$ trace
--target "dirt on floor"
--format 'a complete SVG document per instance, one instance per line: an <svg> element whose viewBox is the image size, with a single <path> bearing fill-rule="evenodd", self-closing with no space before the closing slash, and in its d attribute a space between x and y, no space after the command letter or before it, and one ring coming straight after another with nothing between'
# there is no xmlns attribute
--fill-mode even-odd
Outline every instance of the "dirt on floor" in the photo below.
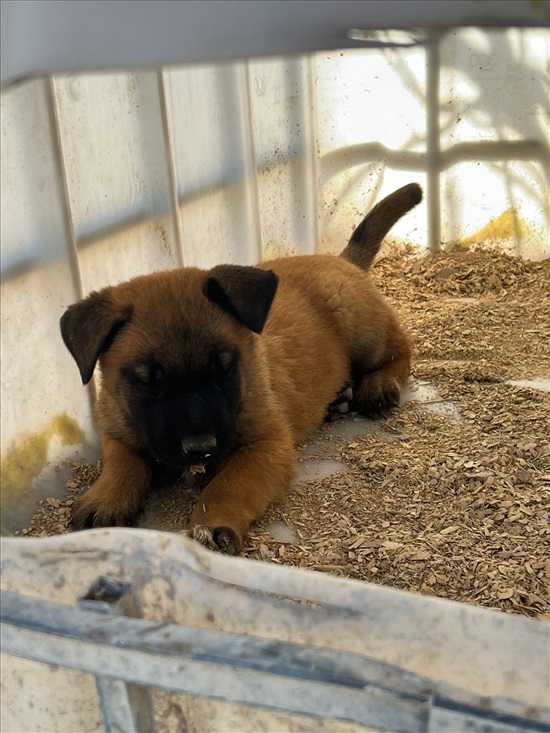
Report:
<svg viewBox="0 0 550 733"><path fill-rule="evenodd" d="M403 405L386 420L372 422L355 415L325 426L299 453L298 479L285 499L277 503L252 530L243 554L256 560L296 566L550 620L550 348L550 261L528 262L493 251L458 251L421 257L410 249L383 256L373 268L373 277L392 302L415 342L412 383ZM64 498L41 500L24 535L42 536L66 532L71 502L98 477L98 467L76 465ZM182 529L197 494L177 486L152 495L141 525L170 530Z"/></svg>

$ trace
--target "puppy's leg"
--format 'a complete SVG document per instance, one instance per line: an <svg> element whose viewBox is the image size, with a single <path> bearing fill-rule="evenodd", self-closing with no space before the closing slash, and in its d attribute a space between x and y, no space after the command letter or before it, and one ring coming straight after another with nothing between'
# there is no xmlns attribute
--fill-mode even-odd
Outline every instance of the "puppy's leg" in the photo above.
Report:
<svg viewBox="0 0 550 733"><path fill-rule="evenodd" d="M130 526L143 509L153 470L145 460L118 441L105 434L102 438L102 458L104 466L98 481L89 489L84 496L76 500L72 508L71 522L74 530L107 526Z"/></svg>
<svg viewBox="0 0 550 733"><path fill-rule="evenodd" d="M393 408L399 405L401 392L410 374L411 348L409 340L397 323L392 313L388 328L384 328L374 355L372 345L365 346L364 354L356 357L354 365L354 381L353 394L354 406L364 415L370 418L383 417Z"/></svg>
<svg viewBox="0 0 550 733"><path fill-rule="evenodd" d="M209 484L199 498L189 524L189 534L204 546L230 554L238 554L250 525L264 514L270 504L285 493L290 486L294 472L295 452L290 435L282 438L259 440L237 450L223 469Z"/></svg>

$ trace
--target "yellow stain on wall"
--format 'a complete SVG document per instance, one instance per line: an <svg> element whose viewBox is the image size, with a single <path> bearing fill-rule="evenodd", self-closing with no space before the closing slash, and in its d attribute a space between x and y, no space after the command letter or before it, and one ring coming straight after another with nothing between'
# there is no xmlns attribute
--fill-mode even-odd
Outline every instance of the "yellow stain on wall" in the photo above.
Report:
<svg viewBox="0 0 550 733"><path fill-rule="evenodd" d="M82 444L86 442L85 434L74 419L65 413L56 417L49 426L39 433L32 435L21 441L13 448L7 454L0 464L0 492L3 499L8 495L20 494L29 486L32 479L44 469L47 463L48 449L51 439L58 436L64 445Z"/></svg>
<svg viewBox="0 0 550 733"><path fill-rule="evenodd" d="M457 246L467 248L473 245L482 244L488 240L499 241L519 238L533 233L530 228L519 216L515 208L510 208L498 217L492 220L476 233L460 241Z"/></svg>

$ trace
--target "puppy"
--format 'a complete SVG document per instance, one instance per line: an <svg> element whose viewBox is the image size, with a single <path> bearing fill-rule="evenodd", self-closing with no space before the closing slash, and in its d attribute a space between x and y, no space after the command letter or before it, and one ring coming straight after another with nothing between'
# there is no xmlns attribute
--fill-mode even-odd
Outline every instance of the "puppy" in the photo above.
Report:
<svg viewBox="0 0 550 733"><path fill-rule="evenodd" d="M89 382L98 361L101 371L101 389L96 411L101 440L103 469L99 480L72 506L73 529L132 524L143 509L155 466L168 467L181 474L191 469L204 473L207 482L189 522L189 535L210 548L237 555L251 524L290 487L294 475L295 447L320 425L329 406L347 384L353 385L354 407L368 417L382 415L397 405L410 369L410 343L391 308L366 274L388 230L403 215L422 200L422 191L417 184L408 184L378 203L360 224L340 256L320 255L283 258L252 267L221 265L207 271L188 267L144 276L102 290L69 307L61 319L61 334L77 364L84 384Z"/></svg>

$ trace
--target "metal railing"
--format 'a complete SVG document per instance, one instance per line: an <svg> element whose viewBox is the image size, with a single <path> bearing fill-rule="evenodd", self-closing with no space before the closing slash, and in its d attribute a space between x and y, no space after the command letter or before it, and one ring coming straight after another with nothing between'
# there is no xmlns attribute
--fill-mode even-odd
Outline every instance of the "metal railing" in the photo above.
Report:
<svg viewBox="0 0 550 733"><path fill-rule="evenodd" d="M139 601L132 584L104 576L97 579L75 608L2 590L0 604L2 653L94 674L105 731L154 732L155 724L150 687L245 705L350 723L372 729L405 733L425 733L467 731L490 733L547 733L550 723L549 712L509 700L482 697L358 654L231 633L149 621L140 618Z"/></svg>

